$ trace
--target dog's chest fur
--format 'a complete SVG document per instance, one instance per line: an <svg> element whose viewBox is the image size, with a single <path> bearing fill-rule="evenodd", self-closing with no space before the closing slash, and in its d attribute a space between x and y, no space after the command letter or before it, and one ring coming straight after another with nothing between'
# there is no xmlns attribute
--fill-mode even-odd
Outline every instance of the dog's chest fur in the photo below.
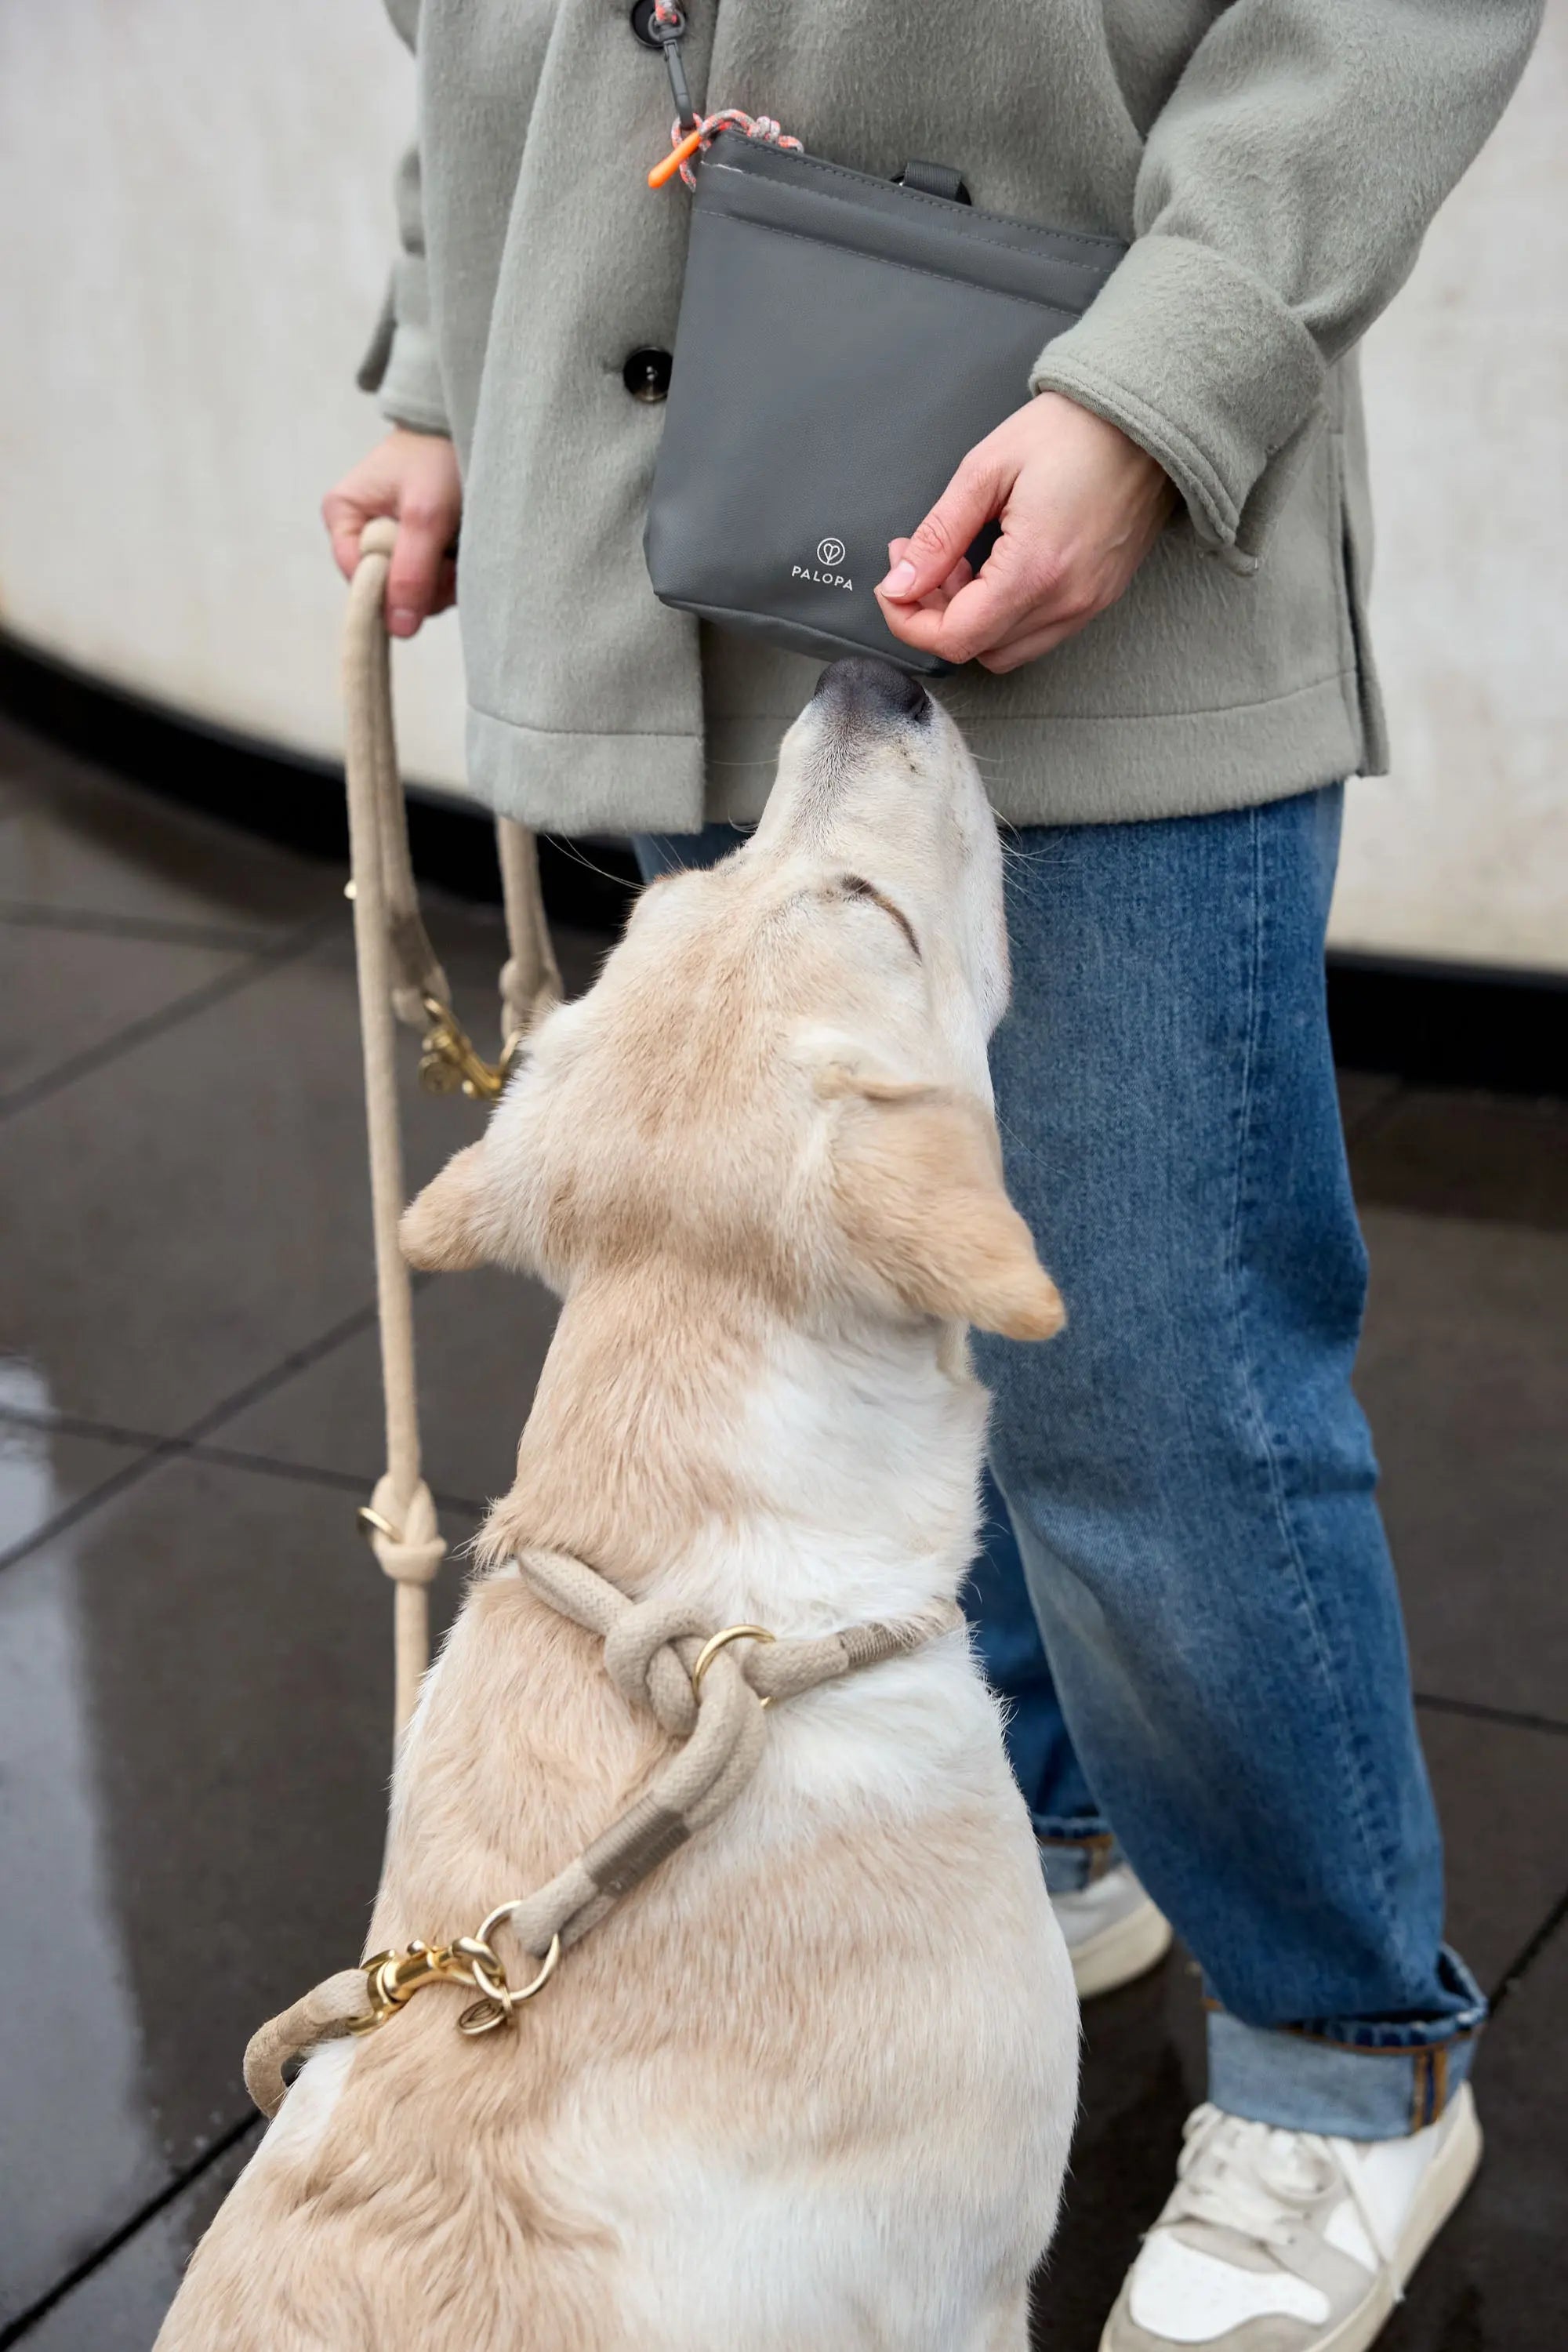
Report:
<svg viewBox="0 0 1568 2352"><path fill-rule="evenodd" d="M169 2346L457 2347L770 2347L963 2344L1026 2247L1048 2239L1075 2098L1076 2005L1026 1816L1006 1770L996 1711L959 1635L774 1710L761 1769L742 1799L566 1956L558 1978L507 2037L466 2042L454 2031L459 1996L428 1993L372 2038L317 2054L203 2250L185 2292L226 2314L222 2338L171 2335ZM667 1751L663 1734L616 1693L592 1640L502 1569L474 1587L426 1694L401 1760L373 1946L469 1931L495 1901L542 1884L607 1825ZM864 1453L841 1370L812 1390L783 1377L738 1417L768 1435L770 1507L690 1543L672 1574L706 1598L715 1624L754 1614L787 1632L821 1630L838 1614L896 1613L954 1585L966 1549L978 1406L961 1381L920 1400L915 1445ZM889 2337L856 2332L866 2311L908 2318ZM927 1547L897 1556L898 1532L919 1525Z"/></svg>

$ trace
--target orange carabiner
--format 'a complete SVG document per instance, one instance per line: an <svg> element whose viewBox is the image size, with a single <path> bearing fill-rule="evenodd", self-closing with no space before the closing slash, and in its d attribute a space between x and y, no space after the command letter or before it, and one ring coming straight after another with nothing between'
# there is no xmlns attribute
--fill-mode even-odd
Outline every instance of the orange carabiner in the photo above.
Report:
<svg viewBox="0 0 1568 2352"><path fill-rule="evenodd" d="M703 131L699 128L691 132L670 151L647 174L647 184L650 190L656 190L663 186L701 147Z"/></svg>

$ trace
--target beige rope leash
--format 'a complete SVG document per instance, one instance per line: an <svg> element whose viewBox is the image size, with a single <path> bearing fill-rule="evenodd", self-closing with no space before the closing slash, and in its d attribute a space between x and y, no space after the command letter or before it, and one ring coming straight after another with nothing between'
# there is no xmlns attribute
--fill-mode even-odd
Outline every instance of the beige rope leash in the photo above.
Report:
<svg viewBox="0 0 1568 2352"><path fill-rule="evenodd" d="M326 1980L258 2032L245 2053L246 2087L263 2114L274 2115L285 2095L284 2066L322 2040L375 2029L427 1983L458 1982L479 1994L457 2022L470 2036L508 2025L555 1973L563 1953L597 1925L619 1899L732 1802L754 1774L763 1746L763 1708L917 1649L963 1623L956 1603L938 1601L901 1620L852 1626L817 1638L776 1639L761 1626L732 1626L707 1635L700 1613L673 1601L634 1602L583 1561L560 1553L531 1550L511 1563L542 1600L605 1641L605 1667L628 1702L647 1706L666 1730L684 1740L633 1805L546 1886L495 1906L472 1936L443 1945L411 1944L403 1954L379 1953ZM533 1965L528 1982L512 1989L491 1938L504 1922ZM734 1653L742 1640L749 1644L743 1666Z"/></svg>
<svg viewBox="0 0 1568 2352"><path fill-rule="evenodd" d="M498 1066L484 1063L452 1011L448 983L419 915L396 753L383 599L397 526L383 518L366 525L348 602L342 662L354 929L364 1068L387 1466L360 1519L381 1566L395 1585L395 1731L406 1725L428 1657L427 1587L445 1554L433 1498L421 1473L411 1286L396 1237L405 1188L397 1105L395 1019L425 1030L421 1080L434 1091L463 1090L487 1100L499 1094L521 1039L562 992L545 920L533 837L508 819L496 823L510 953L500 978L505 1045Z"/></svg>

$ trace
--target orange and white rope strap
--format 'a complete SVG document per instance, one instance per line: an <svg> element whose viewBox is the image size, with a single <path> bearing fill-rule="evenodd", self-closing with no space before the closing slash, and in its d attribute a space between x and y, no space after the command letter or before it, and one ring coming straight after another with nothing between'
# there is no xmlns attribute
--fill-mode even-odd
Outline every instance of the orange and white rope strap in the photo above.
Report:
<svg viewBox="0 0 1568 2352"><path fill-rule="evenodd" d="M678 108L671 132L671 151L648 173L648 186L657 191L678 173L689 189L695 189L694 159L709 148L715 134L725 129L742 131L747 138L787 151L803 152L803 142L784 132L779 122L768 115L752 116L737 108L723 109L699 119L691 107L679 53L686 20L675 0L655 0L649 26L664 55Z"/></svg>

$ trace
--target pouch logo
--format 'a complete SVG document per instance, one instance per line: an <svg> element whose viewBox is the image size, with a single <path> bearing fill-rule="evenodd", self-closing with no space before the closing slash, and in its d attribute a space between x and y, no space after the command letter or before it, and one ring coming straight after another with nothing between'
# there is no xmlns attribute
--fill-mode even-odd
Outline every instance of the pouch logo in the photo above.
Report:
<svg viewBox="0 0 1568 2352"><path fill-rule="evenodd" d="M796 564L791 566L792 578L853 593L853 580L842 570L847 559L847 544L840 539L829 534L817 544L815 566Z"/></svg>

